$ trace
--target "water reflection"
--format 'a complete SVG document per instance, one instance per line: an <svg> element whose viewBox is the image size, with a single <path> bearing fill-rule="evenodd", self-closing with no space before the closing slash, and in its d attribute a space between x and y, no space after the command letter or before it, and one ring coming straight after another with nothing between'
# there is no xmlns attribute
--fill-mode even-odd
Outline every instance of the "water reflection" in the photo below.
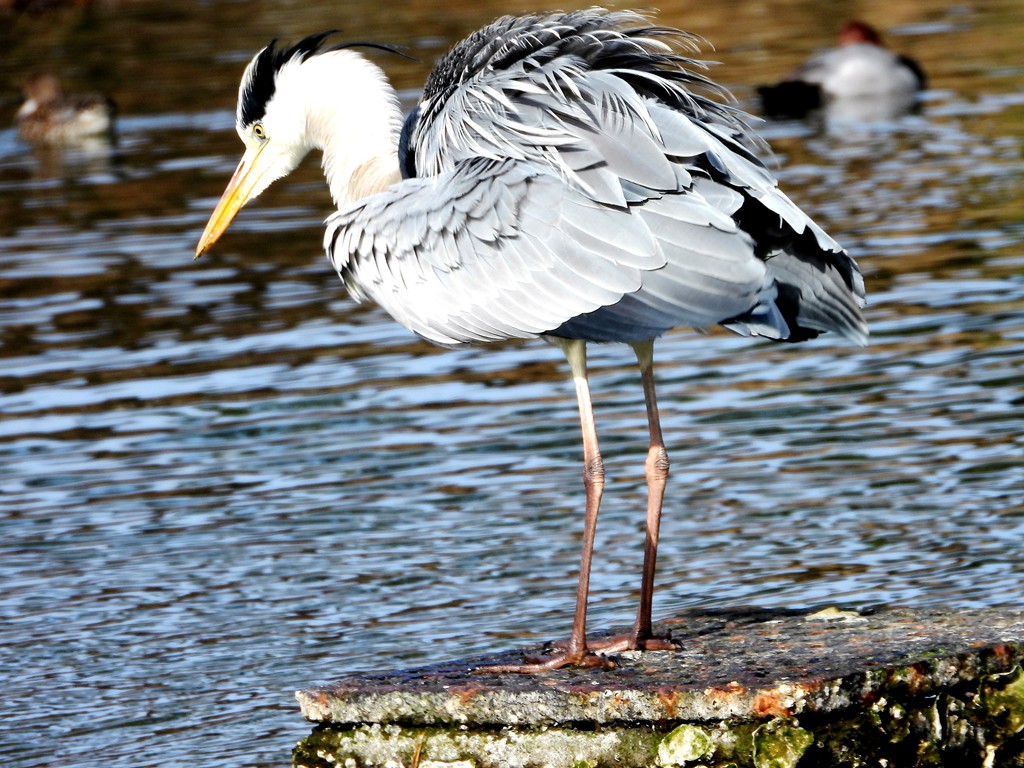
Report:
<svg viewBox="0 0 1024 768"><path fill-rule="evenodd" d="M426 62L452 39L504 10L496 5L318 4L209 3L197 12L143 2L71 11L0 27L6 49L0 76L7 93L22 70L44 59L74 80L88 76L123 107L118 146L98 167L65 155L55 168L0 129L0 467L0 659L9 709L0 726L0 758L5 764L152 765L282 765L303 731L290 691L345 670L426 661L566 632L579 547L578 424L559 352L539 343L445 352L415 341L374 307L353 306L320 253L321 223L331 204L314 162L233 225L230 246L195 264L190 251L238 155L231 114L238 75L252 51L271 38L344 25L360 37L410 44ZM902 25L934 81L921 113L861 130L827 131L792 121L766 124L787 190L859 257L868 279L873 344L864 351L815 343L792 349L714 334L673 333L659 345L663 421L675 467L664 526L659 615L691 606L798 606L828 602L963 605L1016 604L1022 591L1024 286L1020 13L1007 2L976 6L890 3L876 22L887 29ZM594 387L610 478L595 562L594 627L630 620L642 539L644 418L627 350L596 349ZM814 47L823 21L801 4L776 4L767 23L754 5L675 3L664 5L662 19L705 35L724 64L712 73L750 107L752 84L783 76ZM383 63L407 92L422 82L426 65L388 58Z"/></svg>

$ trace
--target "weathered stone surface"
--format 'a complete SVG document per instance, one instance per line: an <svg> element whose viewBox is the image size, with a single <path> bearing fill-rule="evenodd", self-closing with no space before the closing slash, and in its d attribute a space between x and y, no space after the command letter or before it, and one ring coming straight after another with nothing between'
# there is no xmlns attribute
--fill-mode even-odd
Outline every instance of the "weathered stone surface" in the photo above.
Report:
<svg viewBox="0 0 1024 768"><path fill-rule="evenodd" d="M861 765L881 759L903 766L940 764L953 755L960 765L1024 765L1024 678L1018 668L1024 658L1024 614L995 610L944 612L880 611L864 614L830 610L813 613L750 611L694 613L659 625L681 646L677 651L620 654L612 670L565 670L539 675L473 674L474 667L518 660L521 651L384 674L350 676L335 683L296 693L306 718L325 723L295 749L296 766L410 766L445 765L572 768L735 764L745 766Z"/></svg>

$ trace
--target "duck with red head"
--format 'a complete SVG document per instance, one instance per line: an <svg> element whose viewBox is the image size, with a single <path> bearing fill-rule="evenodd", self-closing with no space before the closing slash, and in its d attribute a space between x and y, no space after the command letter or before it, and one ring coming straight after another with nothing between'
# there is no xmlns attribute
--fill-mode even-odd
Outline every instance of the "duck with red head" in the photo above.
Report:
<svg viewBox="0 0 1024 768"><path fill-rule="evenodd" d="M865 21L851 20L844 25L838 36L839 46L820 53L809 59L779 84L758 87L764 114L774 118L803 117L819 109L824 109L833 117L873 120L898 116L912 109L919 93L927 83L921 66L909 57L894 53L885 47L877 30Z"/></svg>

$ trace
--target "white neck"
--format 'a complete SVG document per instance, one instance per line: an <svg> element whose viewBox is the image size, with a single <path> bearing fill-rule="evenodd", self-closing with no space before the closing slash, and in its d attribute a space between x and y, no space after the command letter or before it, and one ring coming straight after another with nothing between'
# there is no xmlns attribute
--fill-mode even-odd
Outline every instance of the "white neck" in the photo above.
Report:
<svg viewBox="0 0 1024 768"><path fill-rule="evenodd" d="M317 55L281 73L279 77L291 79L291 83L279 83L279 88L301 101L301 108L291 112L305 121L300 131L306 143L303 154L315 148L323 151L322 165L335 205L339 207L382 190L401 179L397 153L402 117L396 94L381 69L354 51L345 49Z"/></svg>

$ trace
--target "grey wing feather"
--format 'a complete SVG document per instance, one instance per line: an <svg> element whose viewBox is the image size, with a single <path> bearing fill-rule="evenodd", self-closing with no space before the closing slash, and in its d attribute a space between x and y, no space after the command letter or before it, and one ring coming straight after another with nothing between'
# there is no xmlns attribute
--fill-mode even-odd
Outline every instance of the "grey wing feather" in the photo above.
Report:
<svg viewBox="0 0 1024 768"><path fill-rule="evenodd" d="M328 220L325 244L329 256L355 297L373 299L410 330L434 342L446 344L536 336L555 328L568 319L615 302L641 286L641 271L662 267L664 258L642 220L599 205L563 185L557 177L519 162L478 160L461 163L455 171L424 179L410 179L335 214Z"/></svg>
<svg viewBox="0 0 1024 768"><path fill-rule="evenodd" d="M775 288L764 262L755 256L752 238L696 191L649 199L645 205L624 209L595 202L550 171L519 161L477 159L461 163L454 171L423 179L410 179L330 217L324 247L354 296L374 300L410 330L438 344L455 344L554 334L612 341L634 341L652 338L677 325L709 325L749 314L749 332L784 338L788 327L774 306Z"/></svg>
<svg viewBox="0 0 1024 768"><path fill-rule="evenodd" d="M863 344L868 331L860 312L865 289L855 262L778 188L773 176L747 146L746 124L734 109L691 93L687 86L710 84L684 66L700 64L677 55L657 37L681 33L642 26L624 27L644 20L636 14L595 10L499 21L458 46L434 69L410 129L408 166L420 174L332 216L325 241L330 257L355 296L372 298L412 331L442 345L549 334L599 341L644 341L676 326L721 324L740 333L796 342L830 330Z"/></svg>

